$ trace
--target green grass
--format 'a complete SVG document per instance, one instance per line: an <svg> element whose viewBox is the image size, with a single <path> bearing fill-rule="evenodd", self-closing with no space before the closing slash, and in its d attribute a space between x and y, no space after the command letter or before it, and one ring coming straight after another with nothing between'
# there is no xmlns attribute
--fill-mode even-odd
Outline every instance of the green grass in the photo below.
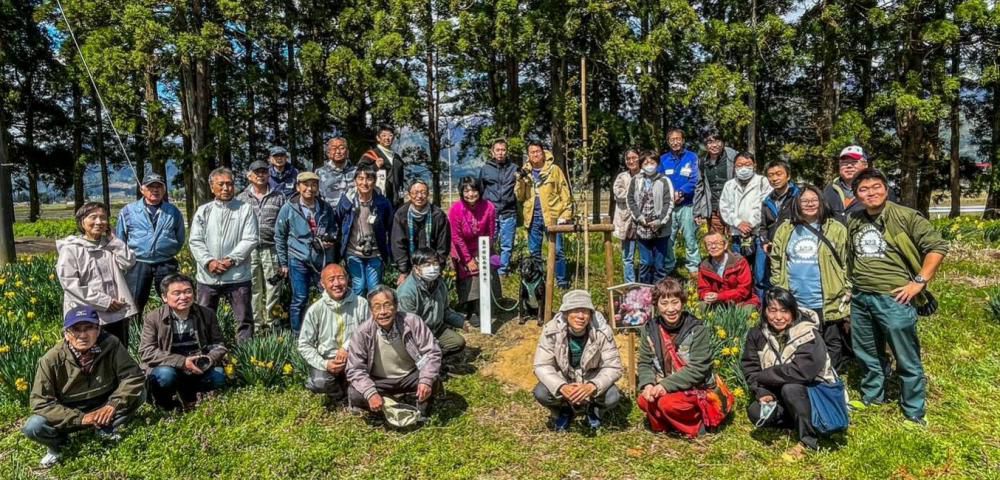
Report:
<svg viewBox="0 0 1000 480"><path fill-rule="evenodd" d="M986 313L990 286L970 287L970 279L991 278L1000 268L1000 254L977 246L955 262L947 261L932 288L942 304L938 314L919 323L929 391L928 429L908 427L895 403L854 412L849 432L822 443L824 450L799 461L783 460L782 453L796 442L789 431L752 429L741 404L720 431L693 442L673 436L654 435L644 427L642 414L630 399L624 402L626 408L612 415L598 435L590 436L579 427L567 434L554 434L545 428L546 413L527 393L476 373L447 381L447 396L437 404L430 426L405 434L374 426L343 411L326 411L318 398L295 383L275 387L251 386L229 389L187 415L166 415L144 406L118 445L104 445L91 434L74 435L65 462L46 474L61 478L695 478L1000 478L1000 352L1000 324ZM36 464L44 450L23 438L17 431L29 411L19 403L0 401L0 478L37 478ZM596 293L607 284L602 273L604 252L591 248L592 288L599 303L607 297ZM484 345L478 364L489 362L497 353L486 339L470 333L470 344ZM852 398L858 398L856 370L845 373ZM615 255L616 276L620 276L620 262ZM894 386L889 398L897 398Z"/></svg>

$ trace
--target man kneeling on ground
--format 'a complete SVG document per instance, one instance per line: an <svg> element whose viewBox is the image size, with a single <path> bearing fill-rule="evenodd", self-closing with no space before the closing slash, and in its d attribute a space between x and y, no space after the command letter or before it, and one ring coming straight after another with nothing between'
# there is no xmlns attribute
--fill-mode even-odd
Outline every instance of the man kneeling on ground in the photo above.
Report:
<svg viewBox="0 0 1000 480"><path fill-rule="evenodd" d="M33 413L22 429L22 433L30 439L47 447L48 451L39 464L48 469L60 460L60 449L71 432L93 427L104 440L114 441L119 438L117 430L145 400L144 378L138 366L117 338L100 330L98 312L90 307L78 307L67 312L64 321L64 340L52 348L39 360L30 399L30 405Z"/></svg>
<svg viewBox="0 0 1000 480"><path fill-rule="evenodd" d="M340 264L331 263L321 271L321 283L324 289L322 296L308 308L304 316L300 335L298 339L298 349L303 358L309 366L309 376L305 386L311 392L325 395L329 404L343 399L346 394L346 368L351 337L359 325L370 317L367 300L354 294L350 287L350 280L345 269Z"/></svg>
<svg viewBox="0 0 1000 480"><path fill-rule="evenodd" d="M551 411L553 427L556 431L566 431L577 412L584 409L590 427L595 430L601 425L601 412L615 407L620 399L620 393L615 383L623 374L622 364L612 331L604 317L594 307L589 293L584 290L573 290L565 294L560 310L544 328L537 346L534 362L534 371L539 381L533 392L537 401Z"/></svg>
<svg viewBox="0 0 1000 480"><path fill-rule="evenodd" d="M398 302L395 292L390 288L382 285L375 288L368 296L368 303L373 317L359 326L352 336L348 353L347 378L350 383L348 390L348 399L351 406L365 408L373 412L382 412L384 404L383 396L416 395L416 406L422 416L426 416L429 408L434 384L438 378L442 356L441 351L433 335L422 320L414 314L398 312Z"/></svg>
<svg viewBox="0 0 1000 480"><path fill-rule="evenodd" d="M144 319L139 350L142 368L147 373L149 392L154 404L165 410L172 410L178 407L188 410L194 406L198 394L222 388L227 380L221 362L227 351L215 311L194 303L195 292L192 279L184 275L174 274L162 280L161 289L164 293L164 305L148 313Z"/></svg>

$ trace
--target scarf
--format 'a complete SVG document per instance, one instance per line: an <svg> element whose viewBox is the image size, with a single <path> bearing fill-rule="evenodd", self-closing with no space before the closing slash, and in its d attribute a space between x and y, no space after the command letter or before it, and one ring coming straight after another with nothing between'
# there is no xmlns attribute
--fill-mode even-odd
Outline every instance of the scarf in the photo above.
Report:
<svg viewBox="0 0 1000 480"><path fill-rule="evenodd" d="M683 391L686 397L694 397L697 405L702 415L702 420L707 428L716 427L724 421L725 415L722 402L718 394L712 390L703 388L695 388ZM671 372L676 374L686 366L686 362L679 355L673 338L680 330L681 322L671 328L665 321L659 323L662 343L665 353L664 358L669 357L671 364Z"/></svg>
<svg viewBox="0 0 1000 480"><path fill-rule="evenodd" d="M414 253L416 249L416 241L415 222L425 221L424 227L426 238L426 242L428 246L432 245L431 239L432 237L432 228L433 220L427 217L431 210L429 203L425 208L423 212L416 210L411 202L408 209L407 216L408 240L410 254Z"/></svg>
<svg viewBox="0 0 1000 480"><path fill-rule="evenodd" d="M96 344L86 351L80 351L75 348L67 341L67 345L80 366L81 370L86 374L92 373L97 354L101 353L100 347Z"/></svg>

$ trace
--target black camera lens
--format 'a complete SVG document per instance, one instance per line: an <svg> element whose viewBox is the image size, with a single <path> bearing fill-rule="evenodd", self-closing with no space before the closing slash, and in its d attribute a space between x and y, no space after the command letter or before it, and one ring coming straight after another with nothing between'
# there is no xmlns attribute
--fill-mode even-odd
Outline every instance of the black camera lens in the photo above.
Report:
<svg viewBox="0 0 1000 480"><path fill-rule="evenodd" d="M207 370L211 365L211 361L208 357L203 356L197 357L194 361L195 366L199 369L203 371Z"/></svg>

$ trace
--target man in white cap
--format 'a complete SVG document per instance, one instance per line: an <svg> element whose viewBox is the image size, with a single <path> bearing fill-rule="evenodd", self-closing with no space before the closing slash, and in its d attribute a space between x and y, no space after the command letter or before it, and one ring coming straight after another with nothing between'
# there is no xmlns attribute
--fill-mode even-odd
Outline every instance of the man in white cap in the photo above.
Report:
<svg viewBox="0 0 1000 480"><path fill-rule="evenodd" d="M864 206L856 200L855 194L852 188L852 183L857 173L869 167L868 157L860 145L850 145L841 150L839 157L838 179L827 185L823 192L823 200L834 217L846 224L847 218L852 212L865 210ZM895 195L891 189L888 189L889 201L898 201Z"/></svg>
<svg viewBox="0 0 1000 480"><path fill-rule="evenodd" d="M602 411L616 407L621 395L615 383L623 374L622 364L612 331L603 315L595 309L589 293L584 290L572 290L565 294L559 311L550 322L544 326L536 351L534 361L534 372L539 381L533 392L537 401L550 410L554 431L566 431L578 411L585 411L590 429L600 428Z"/></svg>
<svg viewBox="0 0 1000 480"><path fill-rule="evenodd" d="M270 170L266 162L259 160L252 162L247 171L249 185L236 199L252 206L258 221L259 240L251 255L252 306L254 322L257 329L278 327L273 311L278 304L283 284L279 268L275 242L275 226L278 215L286 199L282 192L272 187L269 181Z"/></svg>
<svg viewBox="0 0 1000 480"><path fill-rule="evenodd" d="M126 205L119 213L115 234L135 253L136 263L126 272L126 280L140 317L149 298L151 286L155 288L161 298L160 284L164 278L178 272L178 263L175 257L185 242L185 222L179 210L166 199L167 190L165 181L161 175L149 174L144 177L140 190L142 198Z"/></svg>

